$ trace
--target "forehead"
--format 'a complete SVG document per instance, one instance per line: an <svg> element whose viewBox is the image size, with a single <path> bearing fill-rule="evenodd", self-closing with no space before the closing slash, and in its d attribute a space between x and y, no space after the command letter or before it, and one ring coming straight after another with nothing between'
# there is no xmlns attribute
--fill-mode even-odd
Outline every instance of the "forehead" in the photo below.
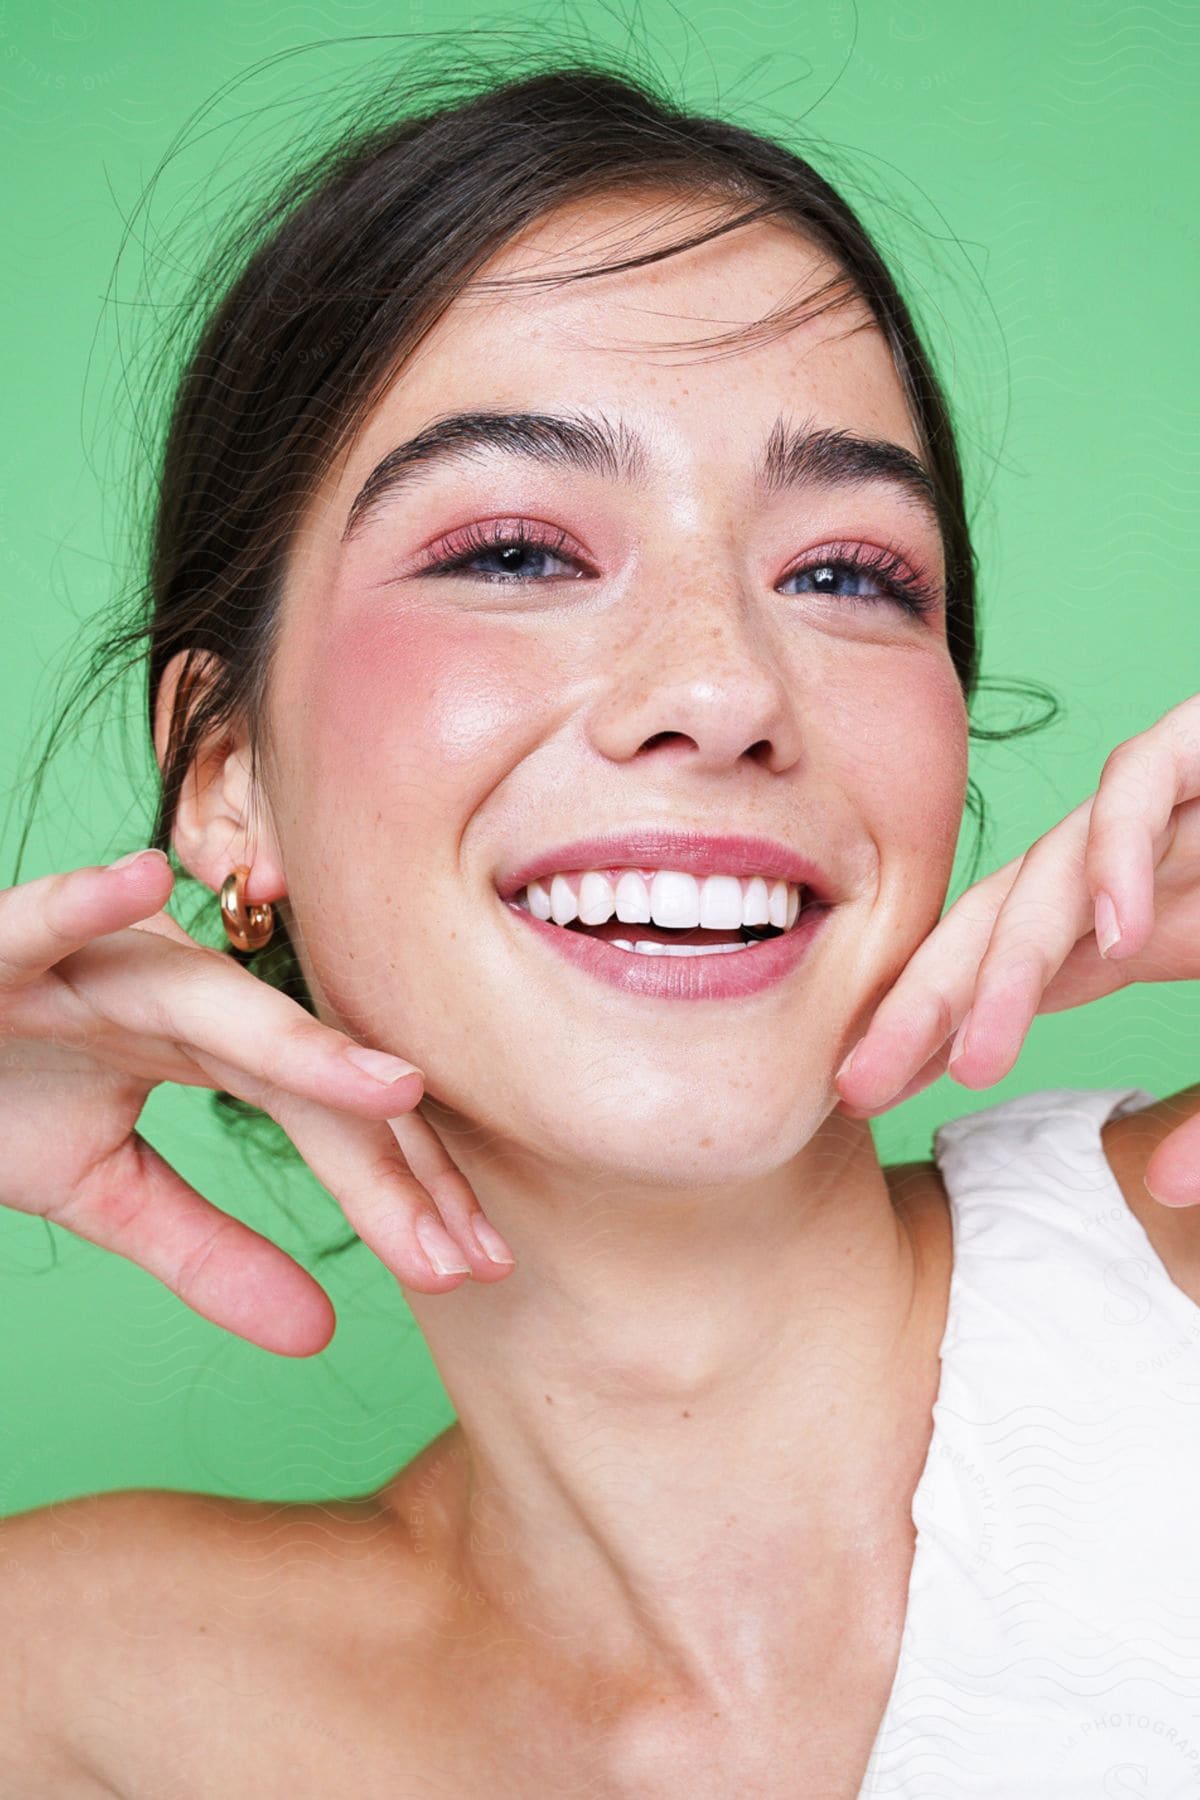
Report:
<svg viewBox="0 0 1200 1800"><path fill-rule="evenodd" d="M837 266L789 225L760 221L644 266L566 280L574 270L645 255L720 221L729 206L652 195L601 198L560 208L509 240L450 307L382 397L357 439L349 459L359 472L399 437L456 408L580 404L622 414L659 446L664 463L701 443L711 452L713 427L732 452L759 448L763 419L794 408L826 425L882 435L917 450L918 442L890 351L864 303L845 293ZM728 349L705 343L823 296L837 304L781 331L768 323Z"/></svg>

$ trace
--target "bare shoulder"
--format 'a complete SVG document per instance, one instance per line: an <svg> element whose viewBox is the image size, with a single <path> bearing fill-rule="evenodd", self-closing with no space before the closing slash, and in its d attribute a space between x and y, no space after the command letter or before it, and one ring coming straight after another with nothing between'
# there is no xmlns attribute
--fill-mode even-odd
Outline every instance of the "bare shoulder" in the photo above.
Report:
<svg viewBox="0 0 1200 1800"><path fill-rule="evenodd" d="M391 1619L394 1637L400 1636L405 1582L395 1526L373 1499L315 1503L275 1503L165 1490L122 1490L47 1506L0 1520L0 1602L5 1616L9 1669L0 1697L0 1791L86 1800L108 1794L209 1793L216 1769L245 1770L243 1747L251 1717L264 1757L276 1739L297 1735L307 1685L335 1703L340 1683L351 1696L360 1656L370 1656L370 1620ZM335 1753L355 1751L352 1733Z"/></svg>
<svg viewBox="0 0 1200 1800"><path fill-rule="evenodd" d="M87 1796L107 1791L92 1778L77 1751L98 1705L102 1706L100 1670L126 1648L138 1616L139 1596L158 1546L194 1544L206 1528L210 1514L202 1496L120 1491L53 1503L0 1519L0 1605L6 1624L6 1679L0 1685L0 1765L5 1793ZM170 1557L159 1557L163 1571L170 1569Z"/></svg>
<svg viewBox="0 0 1200 1800"><path fill-rule="evenodd" d="M1153 1198L1144 1185L1143 1175L1159 1142L1180 1124L1200 1112L1200 1082L1176 1092L1139 1111L1111 1120L1102 1128L1101 1139L1107 1161L1132 1213L1140 1222L1173 1281L1190 1298L1200 1305L1200 1206L1168 1207Z"/></svg>

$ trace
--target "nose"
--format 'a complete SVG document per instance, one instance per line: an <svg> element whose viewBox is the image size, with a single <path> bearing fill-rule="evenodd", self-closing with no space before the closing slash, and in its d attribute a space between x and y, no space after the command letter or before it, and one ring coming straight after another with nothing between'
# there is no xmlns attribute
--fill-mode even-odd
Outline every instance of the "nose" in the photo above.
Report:
<svg viewBox="0 0 1200 1800"><path fill-rule="evenodd" d="M702 577L685 581L663 575L635 583L624 599L621 638L606 643L607 681L588 721L591 740L598 752L616 762L667 755L682 761L697 772L720 773L746 759L778 773L794 765L801 752L795 686L771 625L734 570L718 575L716 559L708 560Z"/></svg>

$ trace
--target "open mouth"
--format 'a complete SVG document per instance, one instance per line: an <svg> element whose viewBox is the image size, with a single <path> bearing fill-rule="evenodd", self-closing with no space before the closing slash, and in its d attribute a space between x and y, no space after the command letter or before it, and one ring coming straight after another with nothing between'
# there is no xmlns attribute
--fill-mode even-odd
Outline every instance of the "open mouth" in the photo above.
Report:
<svg viewBox="0 0 1200 1800"><path fill-rule="evenodd" d="M747 953L762 944L789 934L816 912L829 910L804 886L775 895L774 914L791 922L780 924L766 922L716 926L693 923L672 925L646 920L633 922L610 916L600 923L585 923L579 916L564 918L549 917L546 903L531 905L528 892L522 890L509 903L564 931L600 941L632 955L698 957Z"/></svg>

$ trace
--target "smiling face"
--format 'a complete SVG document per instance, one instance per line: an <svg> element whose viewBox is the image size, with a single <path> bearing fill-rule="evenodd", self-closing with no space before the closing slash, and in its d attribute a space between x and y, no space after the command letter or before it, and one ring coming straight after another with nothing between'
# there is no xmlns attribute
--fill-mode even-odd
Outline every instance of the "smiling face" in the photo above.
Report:
<svg viewBox="0 0 1200 1800"><path fill-rule="evenodd" d="M685 344L754 320L827 279L831 268L791 229L759 223L647 267L555 286L464 293L387 391L307 512L291 556L270 693L266 807L289 893L284 911L321 1017L425 1070L428 1116L490 1157L529 1152L558 1164L678 1183L750 1178L796 1156L837 1102L831 1074L918 943L937 921L950 877L966 782L966 711L944 632L940 535L895 453L877 452L866 479L794 454L787 482L782 433L839 432L920 451L886 342L857 305L714 357ZM601 860L555 856L571 841L630 831L761 837L815 865L835 903L801 959L777 945L669 961L583 940L516 910L503 896L525 866L572 872ZM646 219L646 203L612 197L559 210L504 249L484 276L538 275L610 256ZM391 453L450 414L552 414L567 426L508 426L506 442L413 461ZM752 875L754 855L700 846L700 860L633 849L608 863ZM915 613L894 581L936 595L931 611ZM774 956L773 979L728 973Z"/></svg>

